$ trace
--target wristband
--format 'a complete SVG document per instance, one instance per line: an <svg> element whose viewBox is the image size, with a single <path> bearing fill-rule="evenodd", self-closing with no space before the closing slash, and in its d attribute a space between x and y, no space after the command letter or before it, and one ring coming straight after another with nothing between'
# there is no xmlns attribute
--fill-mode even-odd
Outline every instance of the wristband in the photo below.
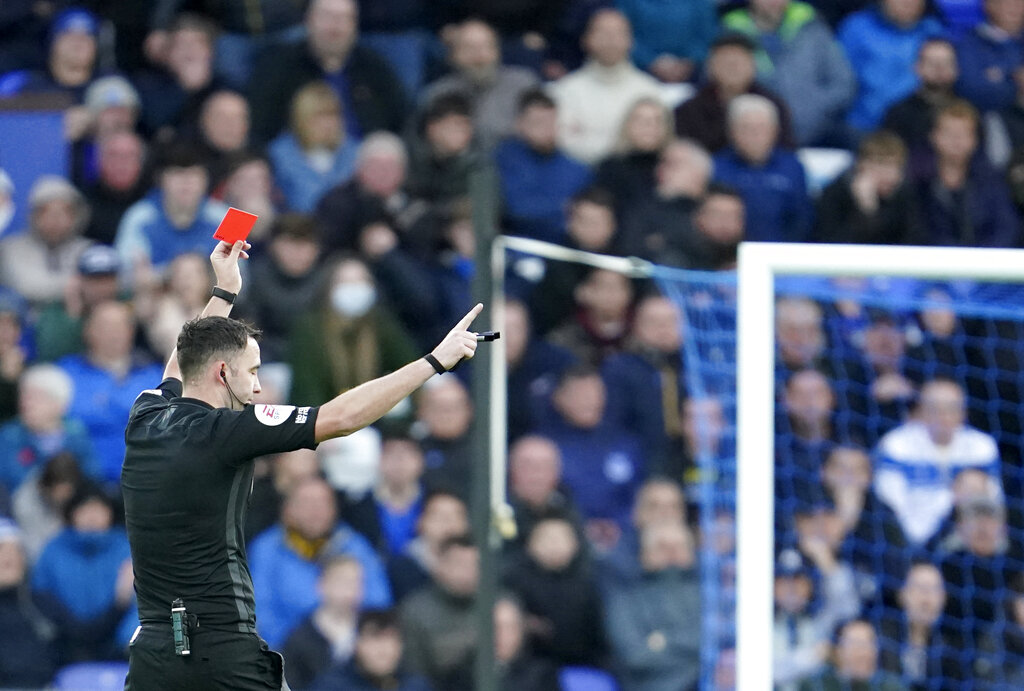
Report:
<svg viewBox="0 0 1024 691"><path fill-rule="evenodd" d="M423 357L434 369L438 374L443 374L448 372L432 353L429 353L423 356Z"/></svg>
<svg viewBox="0 0 1024 691"><path fill-rule="evenodd" d="M219 298L225 301L229 304L233 304L237 297L237 293L233 293L216 286L212 290L211 296Z"/></svg>

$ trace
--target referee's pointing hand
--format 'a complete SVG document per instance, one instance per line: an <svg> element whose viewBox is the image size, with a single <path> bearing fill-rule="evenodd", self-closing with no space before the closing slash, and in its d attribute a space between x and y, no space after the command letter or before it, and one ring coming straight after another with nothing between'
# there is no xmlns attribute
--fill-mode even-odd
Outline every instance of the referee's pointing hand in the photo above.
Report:
<svg viewBox="0 0 1024 691"><path fill-rule="evenodd" d="M445 369L450 369L462 360L472 358L477 347L476 334L468 330L470 325L483 308L482 304L478 303L463 317L432 352L433 356L440 362Z"/></svg>

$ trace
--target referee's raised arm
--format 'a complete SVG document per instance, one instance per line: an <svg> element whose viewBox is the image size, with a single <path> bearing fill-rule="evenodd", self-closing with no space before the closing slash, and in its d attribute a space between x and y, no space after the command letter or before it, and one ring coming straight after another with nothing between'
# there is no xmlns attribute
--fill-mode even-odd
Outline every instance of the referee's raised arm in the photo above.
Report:
<svg viewBox="0 0 1024 691"><path fill-rule="evenodd" d="M251 246L248 242L240 240L232 244L220 241L209 256L216 278L215 288L211 297L200 316L205 317L217 316L228 317L231 311L234 300L243 285L238 263L240 259L248 259L247 251ZM180 380L182 377L177 359L177 348L171 352L163 374L164 379L172 378Z"/></svg>
<svg viewBox="0 0 1024 691"><path fill-rule="evenodd" d="M461 361L473 357L477 346L476 334L468 330L472 322L484 307L478 302L429 354L387 375L364 383L343 393L321 406L315 424L315 438L318 443L328 439L349 434L372 423L384 415L403 399L424 384L434 374L449 370Z"/></svg>

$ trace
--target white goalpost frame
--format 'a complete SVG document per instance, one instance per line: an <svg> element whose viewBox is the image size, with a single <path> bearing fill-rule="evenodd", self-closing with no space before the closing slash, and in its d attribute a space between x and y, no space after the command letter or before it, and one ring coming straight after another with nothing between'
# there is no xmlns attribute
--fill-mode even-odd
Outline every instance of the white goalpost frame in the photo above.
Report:
<svg viewBox="0 0 1024 691"><path fill-rule="evenodd" d="M893 276L943 280L958 279L999 282L1024 282L1024 250L771 243L742 243L738 254L737 375L737 549L736 674L738 691L766 691L772 689L772 657L774 542L774 416L775 407L774 278L779 275L834 276Z"/></svg>

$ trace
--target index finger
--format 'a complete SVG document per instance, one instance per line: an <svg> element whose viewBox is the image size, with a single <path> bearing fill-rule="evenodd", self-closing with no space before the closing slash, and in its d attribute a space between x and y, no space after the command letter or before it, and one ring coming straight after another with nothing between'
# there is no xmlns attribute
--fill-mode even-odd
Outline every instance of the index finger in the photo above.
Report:
<svg viewBox="0 0 1024 691"><path fill-rule="evenodd" d="M456 326L454 330L466 330L483 309L483 303L478 303L464 316Z"/></svg>

